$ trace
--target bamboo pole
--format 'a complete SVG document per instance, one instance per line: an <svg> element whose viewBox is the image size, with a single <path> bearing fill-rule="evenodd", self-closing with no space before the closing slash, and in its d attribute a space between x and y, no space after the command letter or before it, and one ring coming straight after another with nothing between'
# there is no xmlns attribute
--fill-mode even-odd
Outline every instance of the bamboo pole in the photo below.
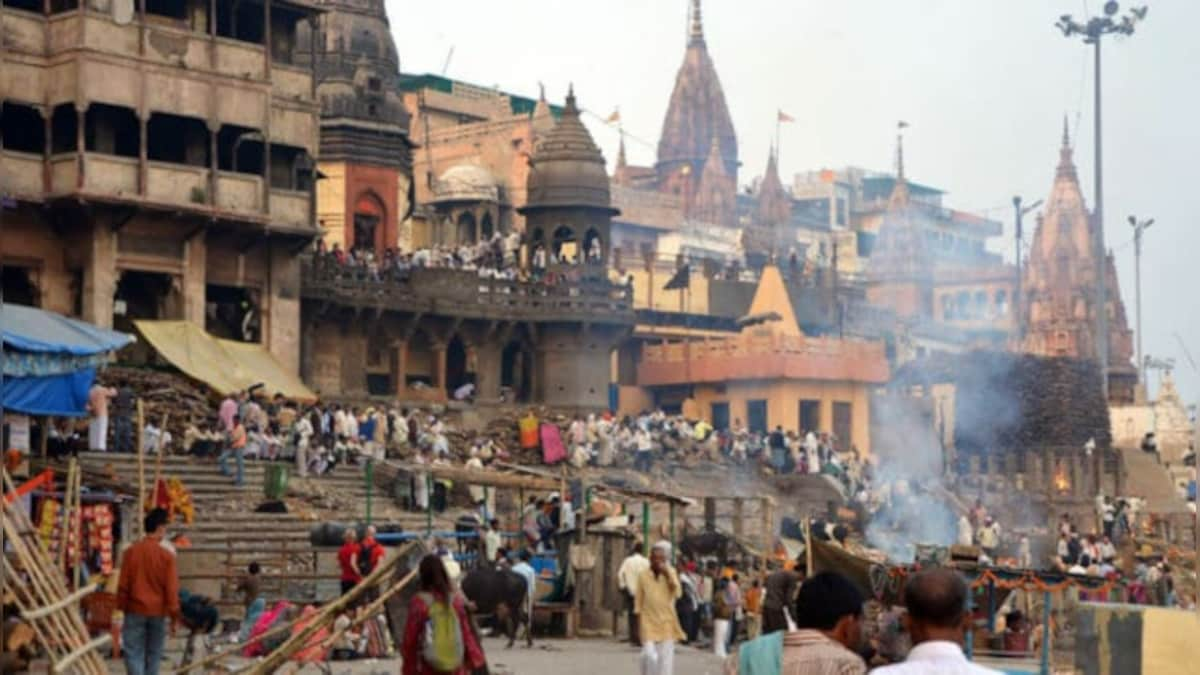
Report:
<svg viewBox="0 0 1200 675"><path fill-rule="evenodd" d="M328 624L336 615L355 602L368 589L373 587L403 559L410 548L416 546L412 541L399 549L393 558L384 564L380 565L350 591L326 605L314 615L310 617L310 622L302 629L290 637L274 651L242 672L246 675L267 675L274 672L296 652L304 648L313 635Z"/></svg>
<svg viewBox="0 0 1200 675"><path fill-rule="evenodd" d="M806 565L806 576L810 577L814 575L813 564L813 542L811 534L811 514L806 514L804 522L805 547Z"/></svg>
<svg viewBox="0 0 1200 675"><path fill-rule="evenodd" d="M20 570L15 568L8 556L2 556L5 578L17 579L22 572L26 578L26 583L9 583L21 612L36 612L44 607L53 605L68 596L63 569L55 570L52 562L36 540L36 531L29 516L19 504L0 500L0 523L12 557L22 565ZM29 622L53 661L60 659L88 644L88 635L79 612L69 604L51 612L43 618ZM107 672L103 662L93 650L78 654L79 663L75 672L86 675L99 675ZM8 473L3 471L2 487L6 493L15 489ZM60 653L64 647L71 649L65 655Z"/></svg>
<svg viewBox="0 0 1200 675"><path fill-rule="evenodd" d="M144 413L143 400L139 397L136 401L136 411L135 446L137 455L138 475L138 511L135 520L134 528L138 536L134 539L139 538L145 534L142 523L146 513L145 504L145 472L143 439Z"/></svg>
<svg viewBox="0 0 1200 675"><path fill-rule="evenodd" d="M154 481L152 485L152 491L156 491L160 478L161 480L165 454L162 439L166 429L169 418L169 413L163 412L159 438L157 445L157 455L155 465L155 470Z"/></svg>
<svg viewBox="0 0 1200 675"><path fill-rule="evenodd" d="M73 580L72 588L79 589L81 582L83 559L83 540L84 536L83 517L81 500L82 482L82 471L76 460L76 469L74 475L73 497L74 503L72 521L75 537L74 541Z"/></svg>
<svg viewBox="0 0 1200 675"><path fill-rule="evenodd" d="M384 592L374 601L365 607L359 613L348 625L333 632L320 646L322 650L330 648L345 632L354 627L374 619L388 599L406 587L415 577L418 570L414 569Z"/></svg>

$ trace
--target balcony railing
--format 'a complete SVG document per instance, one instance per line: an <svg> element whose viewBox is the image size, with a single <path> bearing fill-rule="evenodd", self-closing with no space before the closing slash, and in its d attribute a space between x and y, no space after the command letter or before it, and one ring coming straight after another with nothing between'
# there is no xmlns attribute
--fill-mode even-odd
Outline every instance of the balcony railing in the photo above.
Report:
<svg viewBox="0 0 1200 675"><path fill-rule="evenodd" d="M596 323L633 323L631 288L602 279L520 281L485 278L476 270L436 268L416 268L405 271L373 274L364 268L341 265L331 260L307 258L302 264L302 293L304 297L352 307L482 318L529 320L584 320Z"/></svg>
<svg viewBox="0 0 1200 675"><path fill-rule="evenodd" d="M17 152L6 150L0 152L0 187L0 191L10 194L19 195L40 195L43 191L43 164L42 155Z"/></svg>

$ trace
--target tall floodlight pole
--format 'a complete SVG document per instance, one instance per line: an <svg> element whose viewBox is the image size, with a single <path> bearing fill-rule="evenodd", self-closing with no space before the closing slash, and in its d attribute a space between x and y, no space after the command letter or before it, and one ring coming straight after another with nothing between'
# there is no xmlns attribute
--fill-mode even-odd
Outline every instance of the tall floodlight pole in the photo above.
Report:
<svg viewBox="0 0 1200 675"><path fill-rule="evenodd" d="M1023 341L1025 321L1022 312L1022 292L1023 288L1022 267L1023 216L1034 210L1043 203L1040 199L1027 206L1022 207L1022 196L1013 196L1013 203L1015 215L1015 227L1014 238L1015 250L1016 280L1012 301L1015 332L1018 342Z"/></svg>
<svg viewBox="0 0 1200 675"><path fill-rule="evenodd" d="M1066 37L1081 35L1085 44L1092 45L1094 49L1095 181L1095 199L1092 232L1093 255L1096 267L1095 297L1094 301L1096 354L1101 370L1103 390L1106 398L1108 393L1109 345L1107 305L1106 252L1104 242L1101 103L1101 39L1105 34L1132 35L1138 22L1146 17L1148 6L1131 8L1125 15L1118 17L1120 6L1116 0L1109 0L1103 7L1103 16L1091 17L1084 23L1077 22L1069 15L1062 15L1055 24Z"/></svg>
<svg viewBox="0 0 1200 675"><path fill-rule="evenodd" d="M1139 385L1146 387L1145 374L1145 367L1143 359L1142 312L1140 272L1140 265L1142 238L1144 231L1150 227L1155 221L1153 218L1141 221L1131 214L1127 220L1134 230L1135 260L1136 343Z"/></svg>

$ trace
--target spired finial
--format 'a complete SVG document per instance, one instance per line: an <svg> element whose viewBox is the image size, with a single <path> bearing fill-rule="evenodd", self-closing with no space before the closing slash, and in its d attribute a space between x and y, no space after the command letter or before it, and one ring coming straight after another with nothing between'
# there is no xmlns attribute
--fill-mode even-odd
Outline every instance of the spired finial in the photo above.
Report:
<svg viewBox="0 0 1200 675"><path fill-rule="evenodd" d="M691 4L689 38L689 42L701 42L704 40L702 20L701 0L692 0Z"/></svg>
<svg viewBox="0 0 1200 675"><path fill-rule="evenodd" d="M578 110L572 82L569 86L568 92L565 103L565 112L576 115L578 114Z"/></svg>
<svg viewBox="0 0 1200 675"><path fill-rule="evenodd" d="M1070 147L1069 129L1068 120L1068 116L1064 112L1063 121L1062 146L1066 148Z"/></svg>
<svg viewBox="0 0 1200 675"><path fill-rule="evenodd" d="M903 121L899 121L897 125L897 136L896 165L897 179L902 182L905 180L903 146L903 130L909 126L907 122Z"/></svg>

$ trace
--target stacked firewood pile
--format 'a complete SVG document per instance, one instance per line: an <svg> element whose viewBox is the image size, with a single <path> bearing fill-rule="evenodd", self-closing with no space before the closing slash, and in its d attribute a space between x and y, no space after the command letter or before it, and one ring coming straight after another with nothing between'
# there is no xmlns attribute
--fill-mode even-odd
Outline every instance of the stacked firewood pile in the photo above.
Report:
<svg viewBox="0 0 1200 675"><path fill-rule="evenodd" d="M1091 360L998 352L977 351L959 355L941 355L912 362L897 370L892 385L902 387L948 383L955 384L955 445L961 451L980 451L1040 447L1081 447L1093 438L1098 448L1107 448L1111 442L1108 408L1103 394L1100 368Z"/></svg>
<svg viewBox="0 0 1200 675"><path fill-rule="evenodd" d="M201 429L209 428L216 420L217 404L208 398L207 390L181 374L149 369L113 366L105 369L99 376L100 384L117 388L129 387L143 402L145 423L161 424L165 414L168 429L176 439L183 439L187 425L194 425Z"/></svg>

